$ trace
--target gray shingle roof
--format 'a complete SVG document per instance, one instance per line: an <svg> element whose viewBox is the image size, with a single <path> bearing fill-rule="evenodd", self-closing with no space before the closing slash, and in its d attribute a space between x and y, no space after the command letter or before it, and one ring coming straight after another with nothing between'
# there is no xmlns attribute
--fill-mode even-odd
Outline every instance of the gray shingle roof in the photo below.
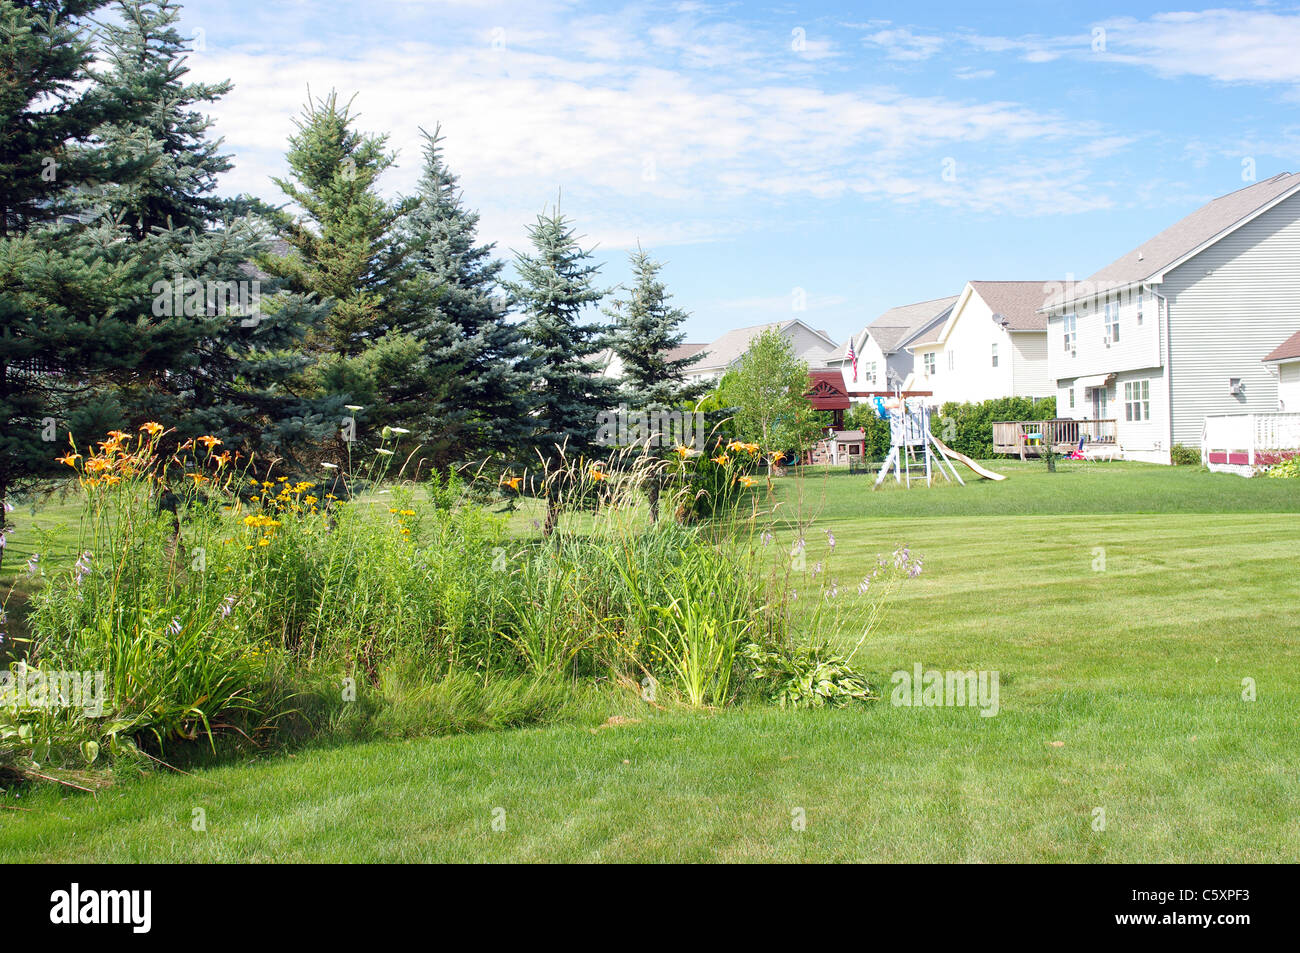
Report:
<svg viewBox="0 0 1300 953"><path fill-rule="evenodd" d="M1170 266L1196 249L1231 229L1271 202L1293 189L1300 187L1300 173L1281 173L1268 179L1215 199L1174 224L1149 240L1093 274L1085 283L1089 293L1099 284L1105 289L1116 288L1152 278L1164 272ZM1083 289L1077 289L1075 294L1082 297Z"/></svg>
<svg viewBox="0 0 1300 953"><path fill-rule="evenodd" d="M691 370L697 373L702 370L729 366L746 352L753 340L766 330L779 330L796 322L792 319L783 321L735 329L724 334L710 344L704 347L705 355L700 362L692 366ZM828 351L834 350L834 343L832 339L827 338ZM813 331L824 336L824 332Z"/></svg>
<svg viewBox="0 0 1300 953"><path fill-rule="evenodd" d="M1039 281L971 281L971 285L994 313L995 319L999 314L1005 321L1005 326L1012 331L1045 331L1047 326L1045 315L1036 312L1045 305L1049 287L1059 287L1059 283Z"/></svg>
<svg viewBox="0 0 1300 953"><path fill-rule="evenodd" d="M946 315L958 299L957 295L892 308L878 317L868 326L867 330L885 355L896 352L914 336Z"/></svg>
<svg viewBox="0 0 1300 953"><path fill-rule="evenodd" d="M684 343L676 347L668 350L665 355L665 359L669 361L679 360L694 355L707 346L705 343Z"/></svg>

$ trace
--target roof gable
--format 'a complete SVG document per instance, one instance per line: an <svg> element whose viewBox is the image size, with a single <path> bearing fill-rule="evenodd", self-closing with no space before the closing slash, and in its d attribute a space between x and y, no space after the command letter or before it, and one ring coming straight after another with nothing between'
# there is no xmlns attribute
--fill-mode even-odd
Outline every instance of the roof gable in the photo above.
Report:
<svg viewBox="0 0 1300 953"><path fill-rule="evenodd" d="M1214 199L1090 276L1079 288L1068 287L1048 304L1059 304L1092 294L1097 290L1112 290L1142 281L1153 280L1209 245L1219 240L1300 189L1300 173L1281 173L1266 180Z"/></svg>
<svg viewBox="0 0 1300 953"><path fill-rule="evenodd" d="M1046 332L1046 316L1036 312L1044 305L1046 290L1052 283L1041 281L981 281L969 281L945 321L907 343L909 350L930 347L946 342L957 322L961 319L972 296L978 296L991 311L994 321L1007 330L1014 332Z"/></svg>
<svg viewBox="0 0 1300 953"><path fill-rule="evenodd" d="M848 409L851 403L844 386L842 373L838 370L810 371L811 386L806 395L814 409L823 410Z"/></svg>
<svg viewBox="0 0 1300 953"><path fill-rule="evenodd" d="M926 330L946 314L956 303L959 296L950 296L896 307L885 312L868 325L865 332L874 340L884 355L888 355L901 350L912 338Z"/></svg>

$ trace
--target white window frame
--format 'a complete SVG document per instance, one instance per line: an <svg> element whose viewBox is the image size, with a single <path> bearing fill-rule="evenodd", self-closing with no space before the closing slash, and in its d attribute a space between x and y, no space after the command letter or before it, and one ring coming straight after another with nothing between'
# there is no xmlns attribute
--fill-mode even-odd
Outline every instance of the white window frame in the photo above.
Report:
<svg viewBox="0 0 1300 953"><path fill-rule="evenodd" d="M1077 337L1077 314L1073 312L1063 315L1063 336L1064 350L1072 354L1076 351Z"/></svg>
<svg viewBox="0 0 1300 953"><path fill-rule="evenodd" d="M1125 420L1129 422L1142 422L1150 420L1150 380L1143 380L1125 381L1124 388Z"/></svg>
<svg viewBox="0 0 1300 953"><path fill-rule="evenodd" d="M991 358L991 366L995 368L999 366L998 345L996 341L991 344L992 351Z"/></svg>
<svg viewBox="0 0 1300 953"><path fill-rule="evenodd" d="M1104 338L1107 346L1118 343L1120 339L1119 304L1108 299L1105 304L1104 321Z"/></svg>
<svg viewBox="0 0 1300 953"><path fill-rule="evenodd" d="M923 353L923 365L924 371L927 377L935 375L936 369L936 365L935 352L931 351Z"/></svg>

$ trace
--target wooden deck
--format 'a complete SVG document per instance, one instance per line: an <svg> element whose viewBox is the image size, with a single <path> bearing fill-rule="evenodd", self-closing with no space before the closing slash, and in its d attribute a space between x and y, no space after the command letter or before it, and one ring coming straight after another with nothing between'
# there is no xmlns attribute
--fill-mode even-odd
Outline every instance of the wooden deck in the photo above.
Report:
<svg viewBox="0 0 1300 953"><path fill-rule="evenodd" d="M1018 454L1022 457L1040 455L1044 446L1050 446L1060 453L1069 453L1078 448L1081 438L1087 446L1116 447L1117 420L1113 419L1057 419L1041 421L1001 421L992 423L994 452L1002 454Z"/></svg>

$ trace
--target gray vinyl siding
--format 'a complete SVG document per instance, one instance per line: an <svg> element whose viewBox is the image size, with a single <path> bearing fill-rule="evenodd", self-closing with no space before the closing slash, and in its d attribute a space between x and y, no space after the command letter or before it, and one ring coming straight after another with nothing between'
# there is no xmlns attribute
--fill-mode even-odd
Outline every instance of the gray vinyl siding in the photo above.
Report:
<svg viewBox="0 0 1300 953"><path fill-rule="evenodd" d="M1300 328L1300 195L1288 199L1167 274L1157 291L1169 299L1168 333L1173 441L1194 446L1199 444L1204 416L1213 414L1274 412L1278 406L1277 378L1262 364L1262 358ZM1229 391L1229 378L1241 378L1245 386L1244 397L1233 397Z"/></svg>

